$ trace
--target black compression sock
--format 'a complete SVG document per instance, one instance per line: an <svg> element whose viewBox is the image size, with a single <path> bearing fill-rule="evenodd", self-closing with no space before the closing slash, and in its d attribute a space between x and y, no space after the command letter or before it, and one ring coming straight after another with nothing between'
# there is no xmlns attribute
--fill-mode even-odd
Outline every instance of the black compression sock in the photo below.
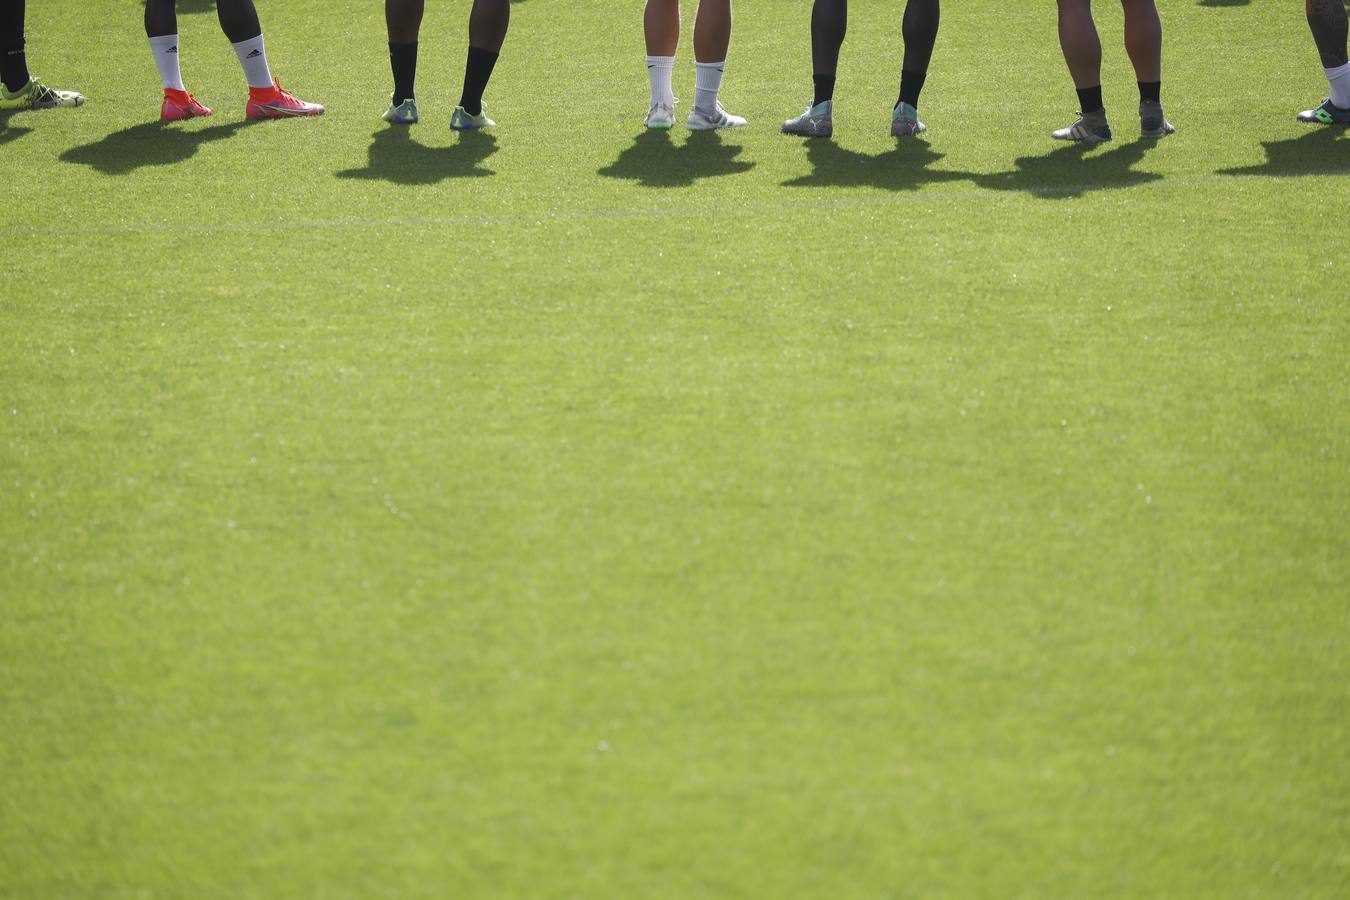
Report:
<svg viewBox="0 0 1350 900"><path fill-rule="evenodd" d="M814 93L813 106L832 100L836 79L834 75L820 75L818 74L813 76L814 88Z"/></svg>
<svg viewBox="0 0 1350 900"><path fill-rule="evenodd" d="M394 81L392 103L396 106L414 97L414 88L417 62L418 42L402 44L389 43L390 63Z"/></svg>
<svg viewBox="0 0 1350 900"><path fill-rule="evenodd" d="M1076 89L1080 106L1080 112L1084 114L1100 112L1104 112L1104 104L1100 85L1089 88Z"/></svg>
<svg viewBox="0 0 1350 900"><path fill-rule="evenodd" d="M926 80L926 72L916 72L902 69L899 97L895 105L895 109L902 103L906 103L917 109L920 94Z"/></svg>
<svg viewBox="0 0 1350 900"><path fill-rule="evenodd" d="M459 105L470 115L480 115L482 111L482 97L500 54L488 50L471 46L468 51L463 89Z"/></svg>
<svg viewBox="0 0 1350 900"><path fill-rule="evenodd" d="M29 83L30 76L26 63L23 32L0 32L0 80L12 94Z"/></svg>
<svg viewBox="0 0 1350 900"><path fill-rule="evenodd" d="M1140 97L1141 102L1149 102L1160 103L1161 81L1157 82L1138 82Z"/></svg>

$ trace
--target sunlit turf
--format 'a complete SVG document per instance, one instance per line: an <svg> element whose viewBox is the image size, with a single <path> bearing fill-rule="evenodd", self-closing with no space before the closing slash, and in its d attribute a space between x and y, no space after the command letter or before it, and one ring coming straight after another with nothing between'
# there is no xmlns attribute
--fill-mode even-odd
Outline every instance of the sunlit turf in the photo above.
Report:
<svg viewBox="0 0 1350 900"><path fill-rule="evenodd" d="M1048 140L1075 112L1049 3L949 3L922 108L928 139L897 147L886 132L899 68L899 3L855 2L841 67L834 142L804 143L776 132L810 100L807 2L741 3L723 98L751 127L721 135L641 134L647 87L637 2L521 2L487 101L498 130L459 138L446 129L462 71L467 2L430 3L422 41L419 127L395 132L379 121L388 93L381 4L261 3L270 57L285 86L330 108L323 119L245 125L238 67L205 2L179 3L185 78L216 117L164 129L136 2L29 3L33 70L90 96L86 108L0 118L5 257L0 285L0 897L1343 897L1350 886L1350 605L1347 226L1350 137L1293 122L1326 88L1299 9L1278 3L1167 3L1166 103L1179 134L1156 145L1135 140L1134 83L1120 47L1120 9L1102 3L1107 100L1119 141L1087 152ZM686 45L676 74L686 110L694 74Z"/></svg>

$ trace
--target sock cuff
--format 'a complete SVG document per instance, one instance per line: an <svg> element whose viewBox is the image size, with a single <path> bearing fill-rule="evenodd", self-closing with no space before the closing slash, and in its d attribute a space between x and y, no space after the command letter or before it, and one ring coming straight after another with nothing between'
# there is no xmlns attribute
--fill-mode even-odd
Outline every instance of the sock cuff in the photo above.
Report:
<svg viewBox="0 0 1350 900"><path fill-rule="evenodd" d="M726 60L718 62L695 62L696 68L702 68L715 69L721 71L725 69Z"/></svg>
<svg viewBox="0 0 1350 900"><path fill-rule="evenodd" d="M232 46L236 51L249 49L255 47L261 49L263 45L263 36L261 33L253 37L239 42L232 43Z"/></svg>
<svg viewBox="0 0 1350 900"><path fill-rule="evenodd" d="M163 35L149 36L148 40L151 47L158 49L162 47L177 45L180 37L176 34L169 35Z"/></svg>
<svg viewBox="0 0 1350 900"><path fill-rule="evenodd" d="M1333 68L1324 68L1324 72L1328 79L1332 79L1350 74L1350 62L1341 66Z"/></svg>
<svg viewBox="0 0 1350 900"><path fill-rule="evenodd" d="M656 56L648 55L646 58L647 65L650 67L673 67L676 60L676 56Z"/></svg>

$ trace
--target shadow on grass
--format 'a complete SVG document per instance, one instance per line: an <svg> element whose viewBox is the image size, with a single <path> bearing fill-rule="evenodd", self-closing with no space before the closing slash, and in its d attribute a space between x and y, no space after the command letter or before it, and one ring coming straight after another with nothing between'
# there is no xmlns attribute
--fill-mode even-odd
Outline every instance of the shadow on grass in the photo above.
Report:
<svg viewBox="0 0 1350 900"><path fill-rule="evenodd" d="M16 140L31 132L33 129L29 127L12 125L10 120L17 110L0 111L0 145L6 144Z"/></svg>
<svg viewBox="0 0 1350 900"><path fill-rule="evenodd" d="M744 149L738 145L723 144L717 131L692 132L684 144L675 145L668 130L646 129L634 139L632 145L622 151L614 163L597 171L601 176L635 181L646 187L675 187L692 185L697 179L739 174L754 168L755 162L735 159Z"/></svg>
<svg viewBox="0 0 1350 900"><path fill-rule="evenodd" d="M96 142L67 150L59 159L64 162L90 166L103 174L124 175L144 167L170 165L192 158L202 144L225 139L247 125L247 120L238 120L192 130L185 130L157 120L111 133Z"/></svg>
<svg viewBox="0 0 1350 900"><path fill-rule="evenodd" d="M1163 175L1133 170L1155 142L1142 140L1117 146L1104 152L1098 152L1096 147L1074 143L1056 149L1044 155L1018 158L1014 162L1015 168L1006 172L977 176L972 179L980 187L991 190L1021 192L1050 199L1074 198L1095 191L1134 187L1162 179Z"/></svg>
<svg viewBox="0 0 1350 900"><path fill-rule="evenodd" d="M1236 176L1250 176L1293 177L1323 175L1350 175L1350 141L1341 139L1350 129L1322 126L1308 126L1315 129L1297 138L1279 141L1262 142L1267 158L1265 164L1229 169L1219 170L1218 174Z"/></svg>
<svg viewBox="0 0 1350 900"><path fill-rule="evenodd" d="M1200 0L1199 5L1203 7L1233 7L1250 5L1253 0Z"/></svg>
<svg viewBox="0 0 1350 900"><path fill-rule="evenodd" d="M346 179L382 180L405 185L428 185L452 178L492 176L494 172L479 165L498 150L496 138L482 131L460 131L458 143L447 147L429 147L413 141L408 127L384 127L374 133L368 152L368 162L365 168L344 170L335 173L336 177Z"/></svg>
<svg viewBox="0 0 1350 900"><path fill-rule="evenodd" d="M973 173L929 168L945 157L921 140L900 140L894 149L875 155L864 154L842 148L829 139L815 138L807 140L807 157L813 168L810 174L784 182L785 187L875 187L893 191L913 191L927 184L974 179Z"/></svg>

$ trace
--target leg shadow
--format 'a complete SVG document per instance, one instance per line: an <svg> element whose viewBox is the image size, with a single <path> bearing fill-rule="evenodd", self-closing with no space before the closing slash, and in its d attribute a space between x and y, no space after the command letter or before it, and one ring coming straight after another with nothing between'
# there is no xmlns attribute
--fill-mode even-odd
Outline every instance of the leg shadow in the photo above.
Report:
<svg viewBox="0 0 1350 900"><path fill-rule="evenodd" d="M1200 0L1199 5L1203 7L1215 7L1219 8L1251 5L1252 0Z"/></svg>
<svg viewBox="0 0 1350 900"><path fill-rule="evenodd" d="M724 144L716 131L692 132L684 145L675 145L668 130L648 129L635 138L631 146L622 151L614 163L597 171L601 176L635 181L646 187L672 187L689 186L699 179L744 173L754 167L755 163L735 158L744 150L741 146Z"/></svg>
<svg viewBox="0 0 1350 900"><path fill-rule="evenodd" d="M1073 142L1042 156L1024 157L1015 160L1013 170L974 178L979 186L991 190L1023 192L1049 199L1073 198L1095 191L1135 187L1162 179L1163 175L1133 170L1156 142L1142 140L1117 146L1105 152L1095 153L1096 147Z"/></svg>
<svg viewBox="0 0 1350 900"><path fill-rule="evenodd" d="M873 156L841 148L830 139L814 138L807 141L807 157L813 168L810 174L784 182L783 186L800 187L873 187L893 191L913 191L927 184L974 179L973 173L930 168L945 156L933 150L926 142L919 140L899 140L895 149Z"/></svg>
<svg viewBox="0 0 1350 900"><path fill-rule="evenodd" d="M1267 158L1266 164L1221 170L1218 174L1237 176L1251 175L1285 177L1350 174L1350 141L1341 139L1350 129L1327 126L1308 126L1314 130L1297 138L1280 141L1262 142Z"/></svg>
<svg viewBox="0 0 1350 900"><path fill-rule="evenodd" d="M176 164L191 158L203 144L228 138L247 125L247 119L190 130L181 129L159 121L143 123L111 134L94 143L70 149L60 156L61 161L90 166L103 174L124 175L144 167Z"/></svg>
<svg viewBox="0 0 1350 900"><path fill-rule="evenodd" d="M12 142L31 132L33 128L13 125L10 120L17 110L0 111L0 145Z"/></svg>
<svg viewBox="0 0 1350 900"><path fill-rule="evenodd" d="M498 149L496 137L483 131L461 131L457 144L446 147L428 147L412 140L409 127L385 127L375 132L368 150L368 162L365 168L344 170L335 173L335 177L347 179L382 180L404 185L430 185L451 178L492 176L495 172L480 165Z"/></svg>

